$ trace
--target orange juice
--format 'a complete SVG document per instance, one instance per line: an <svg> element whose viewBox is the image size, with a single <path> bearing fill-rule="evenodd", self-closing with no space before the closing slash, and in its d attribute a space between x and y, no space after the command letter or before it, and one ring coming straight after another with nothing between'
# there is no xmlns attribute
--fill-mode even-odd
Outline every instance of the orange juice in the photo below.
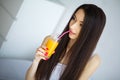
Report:
<svg viewBox="0 0 120 80"><path fill-rule="evenodd" d="M47 49L48 47L47 53L48 51L48 55L46 56L50 57L52 55L56 48L58 44L58 41L55 40L51 38L49 38L46 44Z"/></svg>

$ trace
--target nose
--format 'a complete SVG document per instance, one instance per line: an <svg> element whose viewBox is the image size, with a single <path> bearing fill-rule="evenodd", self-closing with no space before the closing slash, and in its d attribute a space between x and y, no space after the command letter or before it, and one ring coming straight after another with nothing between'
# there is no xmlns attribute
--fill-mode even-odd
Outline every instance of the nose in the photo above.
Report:
<svg viewBox="0 0 120 80"><path fill-rule="evenodd" d="M77 22L73 23L70 27L70 29L76 29L78 25L78 23Z"/></svg>

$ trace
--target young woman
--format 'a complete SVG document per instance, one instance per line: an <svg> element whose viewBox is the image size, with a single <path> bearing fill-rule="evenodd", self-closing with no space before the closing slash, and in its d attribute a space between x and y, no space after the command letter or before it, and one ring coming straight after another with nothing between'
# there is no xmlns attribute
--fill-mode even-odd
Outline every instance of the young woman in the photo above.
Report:
<svg viewBox="0 0 120 80"><path fill-rule="evenodd" d="M104 28L106 21L106 17L102 9L93 4L84 4L82 5L76 9L66 27L63 32L70 30L70 33L69 33L62 37L57 48L56 49L54 54L48 59L45 54L46 54L45 48L46 49L48 48L40 46L36 52L35 59L34 59L32 64L28 70L26 76L26 80L88 80L95 70L96 70L100 63L100 59L98 55L97 54L93 55L92 54L96 46L102 32Z"/></svg>

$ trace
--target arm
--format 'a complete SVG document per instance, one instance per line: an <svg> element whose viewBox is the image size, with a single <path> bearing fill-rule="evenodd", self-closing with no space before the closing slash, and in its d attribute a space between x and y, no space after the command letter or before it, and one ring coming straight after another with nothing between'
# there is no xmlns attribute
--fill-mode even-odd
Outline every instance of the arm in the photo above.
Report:
<svg viewBox="0 0 120 80"><path fill-rule="evenodd" d="M88 80L90 77L96 70L99 66L101 61L99 55L95 54L95 55L91 57L91 58L86 65L86 66L83 72L82 73L82 74L79 79L80 80Z"/></svg>
<svg viewBox="0 0 120 80"><path fill-rule="evenodd" d="M35 80L35 77L34 77L39 63L39 61L35 60L34 60L32 64L27 71L26 75L25 80Z"/></svg>
<svg viewBox="0 0 120 80"><path fill-rule="evenodd" d="M42 46L38 48L35 55L35 58L32 63L28 70L27 69L25 80L35 80L35 74L38 67L40 61L43 59L45 60L47 58L44 54L45 52L45 48L44 50ZM47 36L44 40L42 44L42 45L46 45L45 44L47 40L50 36Z"/></svg>

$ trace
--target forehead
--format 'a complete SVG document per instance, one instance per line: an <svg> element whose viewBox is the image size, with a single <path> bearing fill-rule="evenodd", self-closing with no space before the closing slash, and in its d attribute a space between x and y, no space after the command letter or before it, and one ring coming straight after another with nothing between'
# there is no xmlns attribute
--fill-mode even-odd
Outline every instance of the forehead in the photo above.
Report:
<svg viewBox="0 0 120 80"><path fill-rule="evenodd" d="M79 9L75 14L75 16L76 16L78 20L83 21L85 16L84 10L83 9Z"/></svg>

